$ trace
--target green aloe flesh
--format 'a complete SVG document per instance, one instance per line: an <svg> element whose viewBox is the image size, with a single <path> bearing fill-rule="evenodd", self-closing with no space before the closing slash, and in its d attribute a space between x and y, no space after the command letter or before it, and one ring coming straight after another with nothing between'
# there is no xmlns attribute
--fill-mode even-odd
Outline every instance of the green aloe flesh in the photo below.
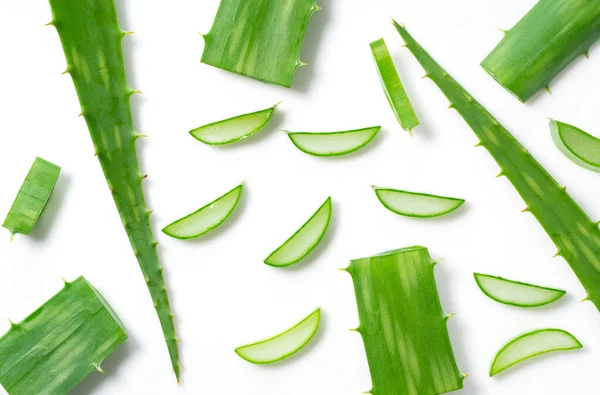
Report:
<svg viewBox="0 0 600 395"><path fill-rule="evenodd" d="M249 362L256 364L268 364L280 361L287 358L296 353L309 343L318 330L321 316L321 311L320 307L289 329L273 337L236 348L235 351L240 357Z"/></svg>
<svg viewBox="0 0 600 395"><path fill-rule="evenodd" d="M305 65L299 58L303 39L312 13L320 8L315 4L315 0L221 0L213 25L209 33L204 36L205 45L201 61L206 64L269 83L290 87L297 67Z"/></svg>
<svg viewBox="0 0 600 395"><path fill-rule="evenodd" d="M192 137L208 145L222 145L238 141L250 137L262 129L266 125L273 115L278 103L272 107L263 110L241 115L212 123L199 127L189 132Z"/></svg>
<svg viewBox="0 0 600 395"><path fill-rule="evenodd" d="M524 103L542 88L548 88L550 82L574 60L581 55L587 55L590 48L600 37L600 3L596 1L582 0L539 0L533 8L511 29L505 32L503 39L485 59L481 65L491 76Z"/></svg>
<svg viewBox="0 0 600 395"><path fill-rule="evenodd" d="M237 206L241 197L243 188L243 184L238 186L194 212L176 221L165 227L162 231L169 236L179 239L192 239L208 233L223 223L233 212Z"/></svg>
<svg viewBox="0 0 600 395"><path fill-rule="evenodd" d="M265 259L264 263L270 266L281 267L289 266L298 262L307 256L319 243L323 238L326 232L330 222L332 213L332 202L330 196L311 217L307 222L303 225L288 239Z"/></svg>
<svg viewBox="0 0 600 395"><path fill-rule="evenodd" d="M383 38L371 42L370 46L376 63L386 97L399 123L404 130L410 132L414 127L418 126L420 122L414 110L403 86L390 54Z"/></svg>
<svg viewBox="0 0 600 395"><path fill-rule="evenodd" d="M404 216L422 218L430 218L442 216L450 213L454 211L464 204L466 200L420 193L384 188L373 187L377 197L383 206L395 213Z"/></svg>
<svg viewBox="0 0 600 395"><path fill-rule="evenodd" d="M434 262L425 247L415 246L386 252L370 257L353 260L346 270L352 276L358 309L360 324L356 331L360 333L363 339L372 380L372 388L368 393L384 395L431 395L445 393L463 388L464 375L460 374L453 353L447 327L447 320L450 316L443 313L434 278Z"/></svg>
<svg viewBox="0 0 600 395"><path fill-rule="evenodd" d="M600 140L585 132L571 125L552 120L550 123L551 134L554 142L561 152L575 163L584 168L598 172L600 172Z"/></svg>
<svg viewBox="0 0 600 395"><path fill-rule="evenodd" d="M477 284L483 293L492 299L500 303L521 307L536 307L549 304L559 299L566 294L566 291L558 289L551 288L510 280L495 276L485 274L475 273L474 276Z"/></svg>
<svg viewBox="0 0 600 395"><path fill-rule="evenodd" d="M600 310L600 231L597 226L569 195L516 139L482 106L445 71L431 57L410 35L403 26L396 24L396 28L403 38L407 46L424 68L428 76L440 89L450 101L451 107L457 110L479 139L479 145L486 148L501 168L501 175L506 176L523 199L527 205L527 210L533 214L557 247L557 256L562 256L568 263L586 290L588 299Z"/></svg>
<svg viewBox="0 0 600 395"><path fill-rule="evenodd" d="M24 181L2 226L11 231L11 237L17 233L28 235L36 224L44 209L53 191L59 176L61 168L56 165L41 158L36 157Z"/></svg>
<svg viewBox="0 0 600 395"><path fill-rule="evenodd" d="M72 282L65 282L64 288L21 322L12 324L9 330L0 340L0 383L10 395L53 394L66 394L91 372L97 370L104 373L99 364L123 342L127 339L127 333L118 317L99 292L82 276Z"/></svg>
<svg viewBox="0 0 600 395"><path fill-rule="evenodd" d="M550 328L531 331L518 336L505 344L495 355L491 365L489 375L493 376L519 363L534 357L544 354L557 351L579 349L583 347L581 343L571 334L563 330Z"/></svg>
<svg viewBox="0 0 600 395"><path fill-rule="evenodd" d="M53 17L51 24L57 29L67 61L67 71L72 77L81 107L82 114L87 124L94 147L122 221L150 292L157 312L168 348L174 373L179 381L180 370L177 341L172 313L161 266L157 253L157 245L150 226L149 216L151 212L146 205L141 182L145 177L139 170L135 142L141 135L134 130L129 102L131 95L137 92L130 87L127 82L120 41L128 34L119 27L113 0L49 0Z"/></svg>
<svg viewBox="0 0 600 395"><path fill-rule="evenodd" d="M288 136L294 145L303 152L315 156L327 157L330 156L340 156L354 152L365 146L373 140L381 128L380 126L376 126L360 129L336 132L315 133L297 132L288 133Z"/></svg>

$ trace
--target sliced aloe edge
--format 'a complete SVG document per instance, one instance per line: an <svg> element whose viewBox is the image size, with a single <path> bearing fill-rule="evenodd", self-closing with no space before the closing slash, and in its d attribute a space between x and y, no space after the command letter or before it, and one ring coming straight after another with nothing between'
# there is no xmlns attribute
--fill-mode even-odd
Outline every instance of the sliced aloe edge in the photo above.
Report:
<svg viewBox="0 0 600 395"><path fill-rule="evenodd" d="M551 119L550 124L551 136L558 149L568 158L579 166L596 172L600 172L600 139L597 138L574 126Z"/></svg>
<svg viewBox="0 0 600 395"><path fill-rule="evenodd" d="M477 284L483 293L490 298L500 303L520 307L537 307L546 305L556 301L566 294L566 291L507 279L501 277L478 273L474 273L474 277Z"/></svg>
<svg viewBox="0 0 600 395"><path fill-rule="evenodd" d="M583 348L582 344L570 333L561 329L546 328L528 332L520 335L507 342L495 355L492 362L489 373L490 377L495 375L519 363L537 356L548 353L558 351L578 349Z"/></svg>
<svg viewBox="0 0 600 395"><path fill-rule="evenodd" d="M330 222L332 213L332 206L331 197L328 197L324 203L319 208L296 232L266 258L264 262L265 264L276 267L282 267L289 266L298 262L308 255L319 243L323 238L326 232Z"/></svg>
<svg viewBox="0 0 600 395"><path fill-rule="evenodd" d="M345 155L357 151L365 146L373 140L381 128L381 126L374 126L365 128L352 130L333 132L288 132L288 136L293 144L301 151L310 155L323 157L338 156Z"/></svg>
<svg viewBox="0 0 600 395"><path fill-rule="evenodd" d="M277 107L280 103L278 103L271 107L254 112L240 115L205 125L192 130L189 132L192 137L208 145L222 145L232 143L250 137L262 129L272 117Z"/></svg>
<svg viewBox="0 0 600 395"><path fill-rule="evenodd" d="M430 218L442 216L453 212L465 203L464 199L453 198L421 193L372 186L380 203L389 210L397 214L404 216L420 218Z"/></svg>
<svg viewBox="0 0 600 395"><path fill-rule="evenodd" d="M256 364L268 364L280 361L296 353L309 343L319 329L321 314L321 308L317 309L289 329L281 333L270 338L239 347L235 349L236 354L247 361Z"/></svg>
<svg viewBox="0 0 600 395"><path fill-rule="evenodd" d="M162 231L169 236L183 240L196 238L208 233L226 221L235 210L241 198L244 184L240 184L223 195L202 207L196 211L166 226Z"/></svg>

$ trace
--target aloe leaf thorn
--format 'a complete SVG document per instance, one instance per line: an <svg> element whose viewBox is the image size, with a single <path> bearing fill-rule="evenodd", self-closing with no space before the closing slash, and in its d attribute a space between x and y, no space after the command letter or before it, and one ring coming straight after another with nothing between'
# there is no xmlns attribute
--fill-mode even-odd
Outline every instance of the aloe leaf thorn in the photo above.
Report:
<svg viewBox="0 0 600 395"><path fill-rule="evenodd" d="M411 217L424 218L432 218L442 216L450 213L456 210L465 203L464 199L453 198L427 194L372 186L380 203L389 210L399 215Z"/></svg>
<svg viewBox="0 0 600 395"><path fill-rule="evenodd" d="M474 273L475 280L478 286L484 294L493 300L504 304L521 307L537 307L546 305L556 301L565 295L566 291L558 289L540 286L507 279L501 277L478 273Z"/></svg>
<svg viewBox="0 0 600 395"><path fill-rule="evenodd" d="M550 120L551 135L554 142L561 152L568 158L578 165L582 167L596 172L600 172L600 139L593 136L580 129L568 124L553 120Z"/></svg>
<svg viewBox="0 0 600 395"><path fill-rule="evenodd" d="M335 132L289 132L288 136L293 144L301 151L310 155L324 157L339 156L348 154L356 151L364 147L373 140L381 128L380 126L375 126L366 128Z"/></svg>

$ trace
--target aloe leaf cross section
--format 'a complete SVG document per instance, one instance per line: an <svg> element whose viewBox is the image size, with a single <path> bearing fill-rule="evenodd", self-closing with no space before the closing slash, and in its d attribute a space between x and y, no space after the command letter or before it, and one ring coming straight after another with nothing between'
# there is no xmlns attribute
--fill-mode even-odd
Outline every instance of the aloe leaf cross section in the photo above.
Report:
<svg viewBox="0 0 600 395"><path fill-rule="evenodd" d="M575 163L582 167L596 172L600 172L600 139L593 136L580 129L568 124L552 120L550 123L551 135L554 142L559 149L564 155Z"/></svg>
<svg viewBox="0 0 600 395"><path fill-rule="evenodd" d="M28 235L31 231L37 222L45 208L49 200L59 176L61 168L56 165L41 158L37 157L32 165L2 226L11 232L11 237L18 233Z"/></svg>
<svg viewBox="0 0 600 395"><path fill-rule="evenodd" d="M288 239L265 259L264 263L271 266L282 267L289 266L300 261L308 255L319 243L323 238L326 232L330 222L332 213L332 202L330 196L310 218L307 222L303 225Z"/></svg>
<svg viewBox="0 0 600 395"><path fill-rule="evenodd" d="M321 309L318 308L299 322L287 330L270 338L236 348L235 351L240 357L249 362L256 364L268 364L278 362L291 356L307 345L317 332L320 324L321 314Z"/></svg>
<svg viewBox="0 0 600 395"><path fill-rule="evenodd" d="M373 187L377 197L382 205L389 210L399 215L411 217L424 218L430 218L442 216L450 213L456 210L465 203L464 199L453 198L421 193L385 188Z"/></svg>
<svg viewBox="0 0 600 395"><path fill-rule="evenodd" d="M485 295L498 302L509 305L521 307L537 307L546 305L556 301L565 295L566 291L558 289L545 287L502 278L485 274L475 273L474 276L478 286Z"/></svg>
<svg viewBox="0 0 600 395"><path fill-rule="evenodd" d="M323 157L338 156L345 155L356 151L362 148L371 142L375 137L381 128L380 126L376 126L366 128L336 132L289 132L288 136L293 144L301 151L310 155Z"/></svg>
<svg viewBox="0 0 600 395"><path fill-rule="evenodd" d="M100 363L127 339L127 334L119 318L102 296L85 278L81 277L72 282L65 282L63 289L22 321L17 323L12 322L9 331L0 338L0 383L10 395L48 394L66 394L91 372L97 370L103 373Z"/></svg>

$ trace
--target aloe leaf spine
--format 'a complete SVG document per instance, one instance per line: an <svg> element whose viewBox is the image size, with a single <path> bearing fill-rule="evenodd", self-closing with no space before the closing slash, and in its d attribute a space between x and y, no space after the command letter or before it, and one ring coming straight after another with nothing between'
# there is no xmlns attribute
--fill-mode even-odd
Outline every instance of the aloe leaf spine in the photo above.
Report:
<svg viewBox="0 0 600 395"><path fill-rule="evenodd" d="M600 232L597 223L593 222L570 196L535 159L496 119L442 68L432 58L412 37L404 27L395 23L396 28L404 40L406 45L426 71L427 75L439 88L449 100L452 108L456 109L471 128L480 141L478 145L486 148L500 167L502 175L507 177L527 205L527 211L532 213L558 248L556 256L561 256L567 261L587 292L587 298L593 302L596 307L600 310Z"/></svg>
<svg viewBox="0 0 600 395"><path fill-rule="evenodd" d="M352 276L359 315L360 325L356 330L363 338L372 380L372 389L367 392L376 395L431 395L445 393L463 388L464 375L459 372L452 349L446 323L450 315L443 314L434 276L434 261L425 247L415 246L386 252L370 257L352 260L346 271Z"/></svg>
<svg viewBox="0 0 600 395"><path fill-rule="evenodd" d="M550 120L550 126L552 139L557 147L565 156L578 165L589 170L600 172L600 139L597 138L574 126L553 120Z"/></svg>
<svg viewBox="0 0 600 395"><path fill-rule="evenodd" d="M71 76L80 102L82 114L87 124L95 150L122 221L150 292L157 312L168 348L174 373L179 381L180 370L177 341L172 313L163 276L163 268L160 264L156 249L158 244L153 237L149 219L151 211L146 206L141 181L146 177L139 170L135 142L141 135L134 130L129 102L132 95L137 92L128 85L126 77L121 45L122 40L128 33L119 28L114 0L83 0L74 2L67 0L49 0L53 17L50 24L56 26L67 61L67 71Z"/></svg>
<svg viewBox="0 0 600 395"><path fill-rule="evenodd" d="M119 318L102 296L85 278L81 277L72 282L66 282L61 291L51 298L21 322L12 322L9 331L0 338L0 383L10 395L48 394L66 394L91 372L97 370L103 373L100 363L127 339L127 334Z"/></svg>

